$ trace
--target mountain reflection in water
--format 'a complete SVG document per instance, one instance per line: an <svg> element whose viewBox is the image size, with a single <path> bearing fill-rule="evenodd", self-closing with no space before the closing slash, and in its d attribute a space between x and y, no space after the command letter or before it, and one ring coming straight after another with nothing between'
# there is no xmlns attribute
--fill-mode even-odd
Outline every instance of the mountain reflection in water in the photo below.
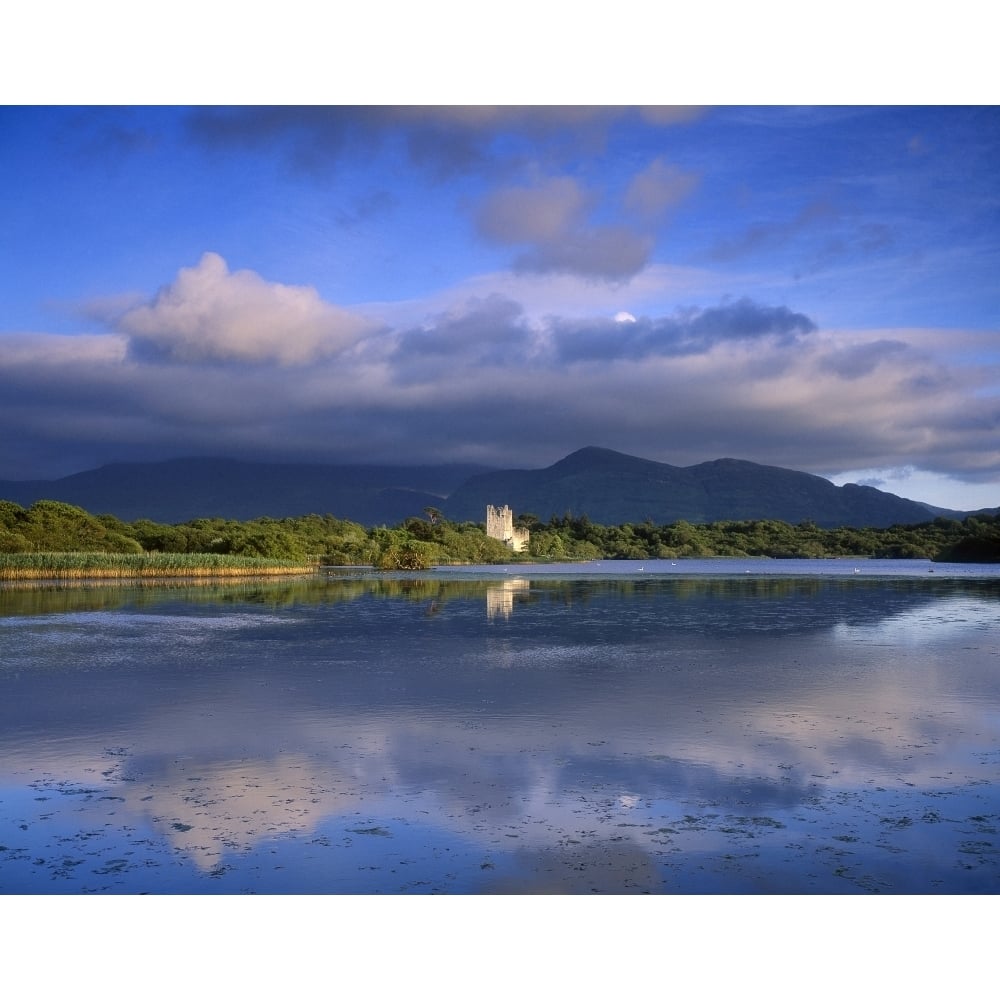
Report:
<svg viewBox="0 0 1000 1000"><path fill-rule="evenodd" d="M1000 887L1000 732L1000 576L532 574L450 572L402 575L359 573L262 584L0 589L0 890L10 893L151 892L487 893L492 892L997 892Z"/></svg>

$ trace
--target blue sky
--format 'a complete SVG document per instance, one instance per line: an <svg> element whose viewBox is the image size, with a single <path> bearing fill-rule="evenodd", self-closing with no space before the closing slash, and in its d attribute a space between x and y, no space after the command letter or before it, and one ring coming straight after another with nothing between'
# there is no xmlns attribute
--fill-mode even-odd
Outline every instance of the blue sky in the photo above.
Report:
<svg viewBox="0 0 1000 1000"><path fill-rule="evenodd" d="M208 455L290 461L473 462L509 467L542 467L585 445L600 445L679 466L729 456L856 481L957 510L1000 505L1000 110L994 106L453 107L41 106L0 107L0 479L52 478L113 461Z"/></svg>

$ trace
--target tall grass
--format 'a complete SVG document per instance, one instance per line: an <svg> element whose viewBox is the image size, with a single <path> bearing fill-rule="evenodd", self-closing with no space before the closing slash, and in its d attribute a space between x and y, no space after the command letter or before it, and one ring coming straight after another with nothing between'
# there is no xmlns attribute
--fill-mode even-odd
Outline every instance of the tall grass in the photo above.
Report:
<svg viewBox="0 0 1000 1000"><path fill-rule="evenodd" d="M215 554L183 553L156 553L136 554L68 552L64 553L0 553L0 580L91 579L119 579L153 577L240 577L298 574L313 571L314 565L298 561Z"/></svg>

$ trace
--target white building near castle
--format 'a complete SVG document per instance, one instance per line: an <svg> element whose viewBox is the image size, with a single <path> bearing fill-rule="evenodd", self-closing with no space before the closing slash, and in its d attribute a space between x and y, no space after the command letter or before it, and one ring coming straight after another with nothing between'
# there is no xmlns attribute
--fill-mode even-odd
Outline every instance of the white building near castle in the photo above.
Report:
<svg viewBox="0 0 1000 1000"><path fill-rule="evenodd" d="M502 508L488 505L486 509L486 532L489 537L502 541L515 552L521 552L527 549L531 533L525 528L513 527L513 513L510 507L505 504Z"/></svg>

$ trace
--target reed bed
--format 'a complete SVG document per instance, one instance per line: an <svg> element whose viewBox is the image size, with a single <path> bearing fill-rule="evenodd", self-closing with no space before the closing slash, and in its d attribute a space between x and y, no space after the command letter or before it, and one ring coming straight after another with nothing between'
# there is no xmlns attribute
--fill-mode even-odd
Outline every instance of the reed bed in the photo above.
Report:
<svg viewBox="0 0 1000 1000"><path fill-rule="evenodd" d="M215 554L173 553L119 554L115 553L0 553L0 581L19 580L122 579L168 577L251 577L301 574L314 571L315 566L296 561Z"/></svg>

